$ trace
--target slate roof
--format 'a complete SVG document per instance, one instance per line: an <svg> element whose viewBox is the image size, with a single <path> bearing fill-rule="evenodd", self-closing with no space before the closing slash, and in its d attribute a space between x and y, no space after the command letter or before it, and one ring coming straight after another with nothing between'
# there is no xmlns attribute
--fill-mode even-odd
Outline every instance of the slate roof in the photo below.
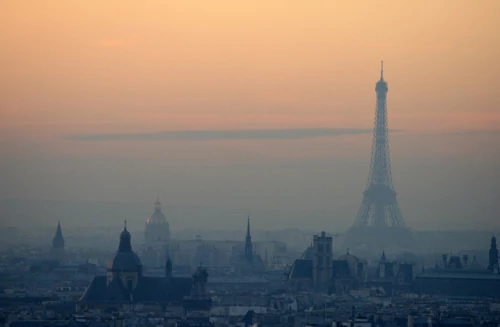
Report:
<svg viewBox="0 0 500 327"><path fill-rule="evenodd" d="M292 266L289 276L289 279L313 279L313 260L297 259ZM333 278L353 278L347 261L343 260L333 260L332 262Z"/></svg>
<svg viewBox="0 0 500 327"><path fill-rule="evenodd" d="M412 283L413 281L413 265L411 264L402 264L399 266L399 270L398 274L401 273L404 275L404 282L408 284Z"/></svg>
<svg viewBox="0 0 500 327"><path fill-rule="evenodd" d="M333 274L333 278L352 278L350 270L348 264L348 262L344 260L333 260L332 263Z"/></svg>
<svg viewBox="0 0 500 327"><path fill-rule="evenodd" d="M313 278L312 274L313 268L313 260L297 259L294 263L291 269L290 276L289 274L289 279L311 279Z"/></svg>
<svg viewBox="0 0 500 327"><path fill-rule="evenodd" d="M427 271L423 274L418 276L417 279L428 278L434 278L457 279L474 279L485 280L483 279L492 280L500 280L500 275L496 274L486 271L481 272L475 271L470 271L463 269L444 269L446 270L441 270Z"/></svg>
<svg viewBox="0 0 500 327"><path fill-rule="evenodd" d="M236 266L237 268L243 272L261 272L265 271L265 266L263 261L259 254L257 255L253 254L250 259L246 255L242 254L237 256L232 259L232 265Z"/></svg>
<svg viewBox="0 0 500 327"><path fill-rule="evenodd" d="M154 303L175 302L182 301L185 296L189 296L192 288L192 278L177 277L173 277L169 279L164 277L139 277L137 285L131 295L124 285L122 284L121 280L116 278L108 285L106 276L96 276L91 283L87 290L79 300L82 303L106 303L110 302L115 303L133 302L138 303Z"/></svg>

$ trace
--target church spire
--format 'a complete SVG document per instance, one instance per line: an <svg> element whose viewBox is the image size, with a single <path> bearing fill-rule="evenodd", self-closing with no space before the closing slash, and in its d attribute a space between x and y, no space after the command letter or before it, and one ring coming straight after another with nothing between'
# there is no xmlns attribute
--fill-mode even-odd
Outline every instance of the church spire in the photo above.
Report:
<svg viewBox="0 0 500 327"><path fill-rule="evenodd" d="M382 253L380 261L383 262L387 261L386 260L386 258L385 249Z"/></svg>
<svg viewBox="0 0 500 327"><path fill-rule="evenodd" d="M381 75L380 80L383 80L383 61L381 61Z"/></svg>
<svg viewBox="0 0 500 327"><path fill-rule="evenodd" d="M59 249L64 248L64 242L65 244L64 238L62 234L62 231L60 221L58 221L57 229L52 241L52 247L55 249Z"/></svg>
<svg viewBox="0 0 500 327"><path fill-rule="evenodd" d="M247 230L245 244L245 256L250 257L254 256L253 255L253 247L251 239L250 224L250 216L248 216L247 223Z"/></svg>

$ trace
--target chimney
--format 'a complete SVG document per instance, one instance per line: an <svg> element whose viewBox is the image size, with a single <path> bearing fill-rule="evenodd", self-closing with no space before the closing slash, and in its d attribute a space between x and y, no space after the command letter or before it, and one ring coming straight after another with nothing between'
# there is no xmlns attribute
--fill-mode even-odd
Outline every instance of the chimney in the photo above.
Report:
<svg viewBox="0 0 500 327"><path fill-rule="evenodd" d="M408 327L413 327L413 315L410 314L408 317Z"/></svg>
<svg viewBox="0 0 500 327"><path fill-rule="evenodd" d="M448 257L447 254L443 254L442 256L443 264L444 267L442 268L447 268L447 261Z"/></svg>

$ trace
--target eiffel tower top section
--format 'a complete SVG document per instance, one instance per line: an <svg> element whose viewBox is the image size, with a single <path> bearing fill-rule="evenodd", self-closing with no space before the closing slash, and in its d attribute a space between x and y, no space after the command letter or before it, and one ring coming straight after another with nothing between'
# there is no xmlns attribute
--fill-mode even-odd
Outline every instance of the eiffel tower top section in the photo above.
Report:
<svg viewBox="0 0 500 327"><path fill-rule="evenodd" d="M381 61L381 69L380 80L377 82L375 90L377 92L377 96L380 92L381 94L379 95L386 95L386 94L388 90L387 82L384 80L383 71L383 61Z"/></svg>

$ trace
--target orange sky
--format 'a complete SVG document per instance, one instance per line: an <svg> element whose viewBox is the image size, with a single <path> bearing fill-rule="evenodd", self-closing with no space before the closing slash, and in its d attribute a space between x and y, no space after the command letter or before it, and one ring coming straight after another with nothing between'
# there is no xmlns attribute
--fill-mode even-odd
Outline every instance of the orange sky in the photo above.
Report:
<svg viewBox="0 0 500 327"><path fill-rule="evenodd" d="M351 1L184 1L74 1L7 1L2 3L0 37L2 45L1 110L2 129L63 132L72 131L103 132L179 129L312 127L323 126L370 126L374 103L374 87L381 59L386 60L386 76L389 83L389 107L392 127L415 130L462 129L474 128L491 129L500 125L499 110L500 94L497 81L500 71L499 1L367 1L362 4Z"/></svg>
<svg viewBox="0 0 500 327"><path fill-rule="evenodd" d="M390 128L406 131L390 135L396 184L402 170L409 176L405 186L411 189L428 171L412 172L413 166L404 166L401 161L416 165L409 156L433 157L458 154L476 154L478 163L487 155L500 155L499 134L485 135L476 132L500 130L500 96L498 80L500 76L500 1L425 0L421 1L281 0L263 1L205 0L111 1L11 0L0 3L0 140L1 170L9 178L0 196L11 195L102 198L127 180L124 176L136 176L122 189L136 192L112 194L118 198L136 198L141 193L145 200L158 190L157 174L151 174L147 188L136 174L149 165L159 164L158 172L172 162L179 166L178 176L193 176L193 188L174 196L184 182L180 177L170 196L173 202L195 196L199 178L213 178L214 184L228 172L223 169L216 175L204 175L205 164L231 158L240 163L288 158L356 157L363 165L344 164L353 171L340 184L347 184L355 178L360 178L349 195L343 186L338 192L356 203L345 212L354 215L368 168L370 136L365 135L309 140L263 142L259 141L175 142L81 142L61 139L61 135L76 133L137 133L187 129L372 128L375 100L374 84L378 80L380 59L385 61L385 77L389 84L388 104ZM143 162L144 166L127 166L107 181L104 172L91 183L87 177L102 166L100 159L106 156L152 158L159 161ZM247 180L260 185L271 179L257 171ZM483 167L484 181L493 181L496 172ZM86 157L89 161L60 161L61 166L52 167L58 159ZM433 176L452 171L448 161ZM72 179L78 163L82 166L78 181ZM169 186L172 176L165 173L160 180ZM473 130L470 136L443 133ZM205 201L208 191L200 187L198 196ZM311 191L324 178L311 179ZM188 164L198 166L199 175L186 168ZM220 203L235 195L229 188ZM458 171L448 180L459 180L463 170ZM94 192L99 181L104 185L102 193ZM44 167L35 160L50 157ZM245 173L234 167L234 177ZM345 175L339 168L335 179ZM87 185L79 190L73 185ZM466 202L461 198L450 203ZM324 180L326 186L334 181Z"/></svg>

